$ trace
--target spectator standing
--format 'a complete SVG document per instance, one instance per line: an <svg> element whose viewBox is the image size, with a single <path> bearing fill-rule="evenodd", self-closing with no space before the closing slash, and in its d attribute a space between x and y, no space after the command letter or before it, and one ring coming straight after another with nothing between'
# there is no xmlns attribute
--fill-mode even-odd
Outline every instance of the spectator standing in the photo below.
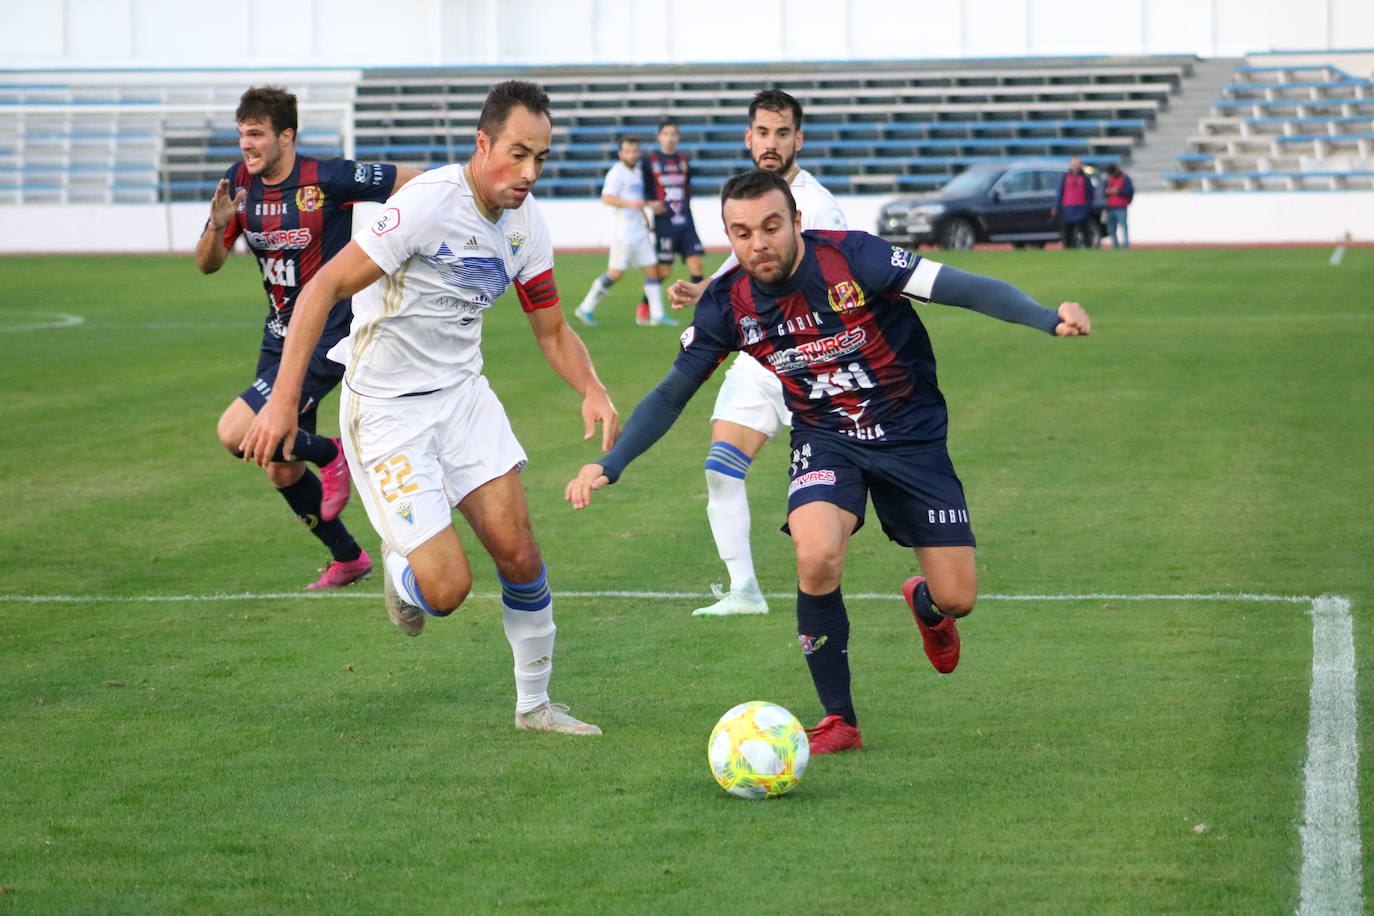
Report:
<svg viewBox="0 0 1374 916"><path fill-rule="evenodd" d="M1133 200L1134 188L1130 176L1122 171L1116 163L1108 166L1108 177L1106 183L1106 225L1112 248L1130 248L1127 209Z"/></svg>
<svg viewBox="0 0 1374 916"><path fill-rule="evenodd" d="M1094 190L1091 180L1084 170L1080 156L1075 156L1070 159L1068 171L1062 176L1056 201L1056 206L1052 214L1061 218L1064 248L1091 247L1095 241L1092 237L1089 222L1092 218L1094 201Z"/></svg>

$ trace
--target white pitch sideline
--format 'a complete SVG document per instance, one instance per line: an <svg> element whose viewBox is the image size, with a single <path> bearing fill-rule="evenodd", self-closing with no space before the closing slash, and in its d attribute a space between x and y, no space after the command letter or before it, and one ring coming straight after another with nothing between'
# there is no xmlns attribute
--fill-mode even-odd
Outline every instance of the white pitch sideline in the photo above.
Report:
<svg viewBox="0 0 1374 916"><path fill-rule="evenodd" d="M32 604L59 603L197 603L206 602L301 599L310 600L337 600L344 599L381 600L381 593L347 589L313 592L222 593L167 595L104 596L98 595L0 595L0 603L10 602ZM1041 595L982 594L979 601L1067 602L1107 600L1126 601L1219 601L1270 603L1312 603L1312 596L1240 593L1207 593L1141 594L1100 592L1096 593ZM587 591L554 589L554 597L577 598L659 599L697 600L712 597L712 593L623 590L605 590ZM899 591L878 593L849 593L844 596L850 600L886 600L901 596ZM767 599L780 600L795 598L795 592L766 593ZM467 600L500 599L500 594L472 593Z"/></svg>

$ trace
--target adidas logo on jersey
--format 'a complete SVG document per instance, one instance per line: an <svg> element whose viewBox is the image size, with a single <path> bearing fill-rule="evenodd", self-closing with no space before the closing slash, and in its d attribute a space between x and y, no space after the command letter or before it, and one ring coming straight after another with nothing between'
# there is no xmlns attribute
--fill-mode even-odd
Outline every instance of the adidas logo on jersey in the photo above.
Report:
<svg viewBox="0 0 1374 916"><path fill-rule="evenodd" d="M479 247L478 243L475 237L470 237L470 239L464 244L463 249L468 251L477 250Z"/></svg>

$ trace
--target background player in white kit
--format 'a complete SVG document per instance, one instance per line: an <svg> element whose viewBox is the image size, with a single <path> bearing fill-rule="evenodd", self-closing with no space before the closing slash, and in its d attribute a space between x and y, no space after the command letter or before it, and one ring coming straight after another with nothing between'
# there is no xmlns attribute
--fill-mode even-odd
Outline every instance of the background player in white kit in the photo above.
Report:
<svg viewBox="0 0 1374 916"><path fill-rule="evenodd" d="M602 423L602 447L609 447L618 433L618 417L581 341L562 316L552 271L553 253L546 223L529 194L551 148L551 125L547 95L534 83L512 80L493 87L479 117L476 148L469 164L447 166L424 173L388 200L378 221L363 230L307 285L299 298L274 391L243 441L243 454L263 464L294 430L300 381L330 304L355 294L351 332L329 355L347 363L340 421L345 452L370 520L383 540L386 606L393 623L407 635L420 635L427 613L445 617L462 603L472 587L472 572L450 514L456 505L495 562L502 586L504 628L515 658L516 727L576 734L600 734L600 729L573 717L547 697L555 635L547 573L531 531L520 476L526 457L482 371L480 339L484 311L514 282L544 357L582 397L585 439Z"/></svg>
<svg viewBox="0 0 1374 916"><path fill-rule="evenodd" d="M712 585L719 601L694 611L694 617L767 613L768 607L757 581L750 545L750 515L745 478L757 451L791 421L777 376L747 354L740 351L725 374L712 413L712 440L704 466L708 490L708 519L720 557L726 565L730 583L728 592ZM784 91L772 89L758 92L751 102L745 144L756 167L781 174L788 182L801 216L801 229L847 230L846 218L833 196L808 172L798 165L795 158L803 143L801 103ZM738 264L733 252L713 276L697 284L679 280L668 291L674 308L695 304L711 280Z"/></svg>
<svg viewBox="0 0 1374 916"><path fill-rule="evenodd" d="M639 166L640 142L635 137L621 136L618 145L618 161L606 173L601 196L602 202L613 209L612 236L606 272L596 278L574 314L584 325L595 326L595 308L630 265L645 270L643 289L649 309L649 325L664 319L663 295L657 269L657 255L644 210L646 205L643 180Z"/></svg>

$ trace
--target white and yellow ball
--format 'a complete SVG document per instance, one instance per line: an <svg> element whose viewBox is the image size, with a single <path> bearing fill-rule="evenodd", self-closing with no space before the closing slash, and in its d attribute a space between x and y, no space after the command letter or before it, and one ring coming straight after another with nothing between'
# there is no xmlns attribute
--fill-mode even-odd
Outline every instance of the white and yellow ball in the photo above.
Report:
<svg viewBox="0 0 1374 916"><path fill-rule="evenodd" d="M764 701L753 701L735 705L723 715L712 730L708 745L708 760L715 779L730 794L749 799L775 797L787 793L798 784L809 762L809 739L799 721L786 708Z"/></svg>

